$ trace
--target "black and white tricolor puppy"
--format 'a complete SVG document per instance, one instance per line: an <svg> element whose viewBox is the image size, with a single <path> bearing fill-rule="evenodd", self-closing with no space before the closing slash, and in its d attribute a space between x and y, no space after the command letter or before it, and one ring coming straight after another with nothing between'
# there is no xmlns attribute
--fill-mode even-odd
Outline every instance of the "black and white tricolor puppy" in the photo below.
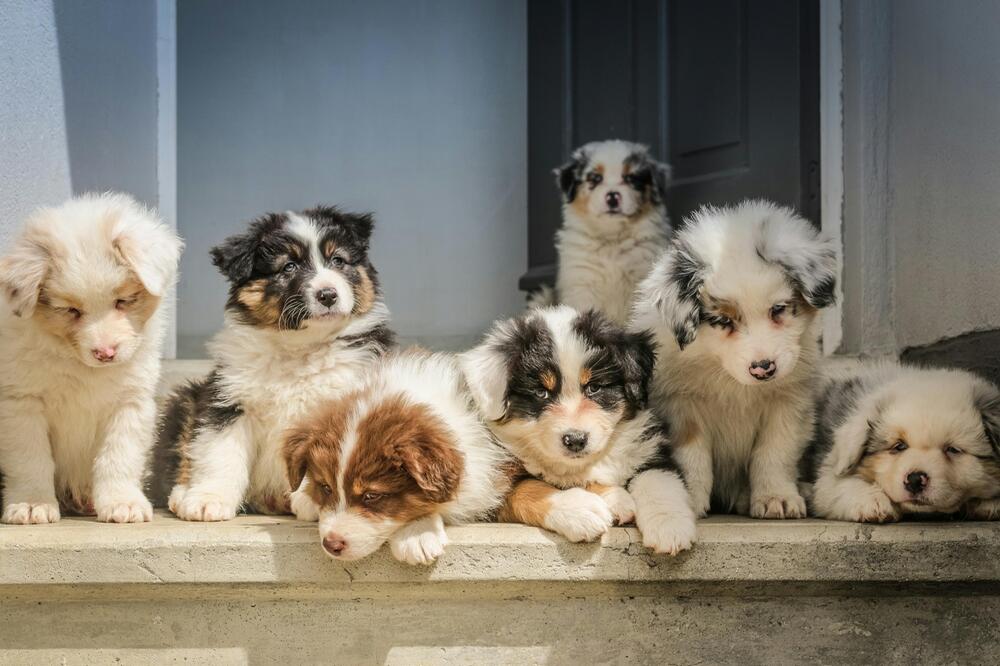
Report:
<svg viewBox="0 0 1000 666"><path fill-rule="evenodd" d="M383 302L368 251L373 222L370 216L345 213L330 207L319 207L298 213L267 214L253 222L245 233L231 237L211 251L213 262L230 281L225 326L208 345L216 367L207 378L180 389L172 399L163 418L159 448L175 469L168 505L182 519L213 521L233 518L244 502L257 512L289 513L289 486L282 449L286 430L322 403L356 387L394 341L388 325L389 313Z"/></svg>
<svg viewBox="0 0 1000 666"><path fill-rule="evenodd" d="M669 167L653 160L645 146L618 140L587 143L575 151L568 163L556 170L557 182L563 197L563 224L556 237L559 260L555 298L550 294L542 294L536 303L555 300L583 311L592 308L598 309L619 324L627 323L635 288L666 244L669 230L664 200L670 175Z"/></svg>
<svg viewBox="0 0 1000 666"><path fill-rule="evenodd" d="M797 466L814 430L813 402L820 351L818 310L834 303L837 260L834 246L793 211L762 201L748 201L733 207L701 209L679 230L672 243L640 286L633 325L636 330L654 329L659 345L658 363L653 382L651 406L674 428L674 455L682 469L699 516L711 508L761 518L802 518L807 508L797 488Z"/></svg>
<svg viewBox="0 0 1000 666"><path fill-rule="evenodd" d="M1000 517L1000 392L993 384L968 372L950 369L927 369L888 363L866 365L829 375L818 402L816 435L803 464L803 479L811 484L810 508L818 517L863 522L887 522L912 513L962 513L971 519L994 520Z"/></svg>
<svg viewBox="0 0 1000 666"><path fill-rule="evenodd" d="M690 548L695 538L695 518L684 482L672 464L666 427L646 407L647 391L655 356L649 333L628 333L596 311L581 313L567 306L534 309L517 318L498 322L480 345L460 357L472 395L497 438L520 460L530 477L516 484L499 516L500 520L530 524L552 530L575 542L598 539L613 523L636 521L645 545L660 553L674 554Z"/></svg>

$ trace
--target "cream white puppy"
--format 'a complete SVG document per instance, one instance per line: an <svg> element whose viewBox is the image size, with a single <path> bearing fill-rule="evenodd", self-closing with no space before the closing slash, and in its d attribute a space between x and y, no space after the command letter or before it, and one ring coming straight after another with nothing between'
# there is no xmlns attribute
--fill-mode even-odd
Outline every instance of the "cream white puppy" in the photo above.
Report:
<svg viewBox="0 0 1000 666"><path fill-rule="evenodd" d="M762 518L803 518L807 508L796 486L797 464L813 433L813 399L819 348L817 311L833 303L837 261L835 248L806 221L789 210L763 201L748 201L732 208L703 208L690 218L640 286L633 323L635 330L654 329L660 347L650 403L674 429L674 454L690 490L697 513L704 515L712 507Z"/></svg>
<svg viewBox="0 0 1000 666"><path fill-rule="evenodd" d="M0 286L5 302L0 312L0 470L4 475L3 523L49 523L60 519L60 508L111 522L138 522L152 519L152 509L142 490L143 475L154 438L155 413L154 392L159 373L164 324L162 302L173 284L182 243L152 212L124 194L84 195L56 207L37 210L0 264Z"/></svg>

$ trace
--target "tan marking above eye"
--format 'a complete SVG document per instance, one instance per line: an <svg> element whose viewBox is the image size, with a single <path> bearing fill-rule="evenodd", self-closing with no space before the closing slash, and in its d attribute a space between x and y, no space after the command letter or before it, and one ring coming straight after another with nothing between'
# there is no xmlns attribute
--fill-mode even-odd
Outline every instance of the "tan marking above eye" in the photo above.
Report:
<svg viewBox="0 0 1000 666"><path fill-rule="evenodd" d="M555 375L550 371L545 371L539 375L539 379L541 383L547 390L551 391L555 390L557 379Z"/></svg>
<svg viewBox="0 0 1000 666"><path fill-rule="evenodd" d="M323 245L323 254L326 259L330 259L334 254L337 248L336 244L331 240L327 240Z"/></svg>
<svg viewBox="0 0 1000 666"><path fill-rule="evenodd" d="M581 386L586 386L591 380L592 376L592 372L590 368L583 368L580 373L579 382Z"/></svg>

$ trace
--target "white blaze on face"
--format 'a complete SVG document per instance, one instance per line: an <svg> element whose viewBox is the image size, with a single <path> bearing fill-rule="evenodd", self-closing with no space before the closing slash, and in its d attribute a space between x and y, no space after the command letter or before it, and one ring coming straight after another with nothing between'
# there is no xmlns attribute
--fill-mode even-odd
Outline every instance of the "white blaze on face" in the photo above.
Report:
<svg viewBox="0 0 1000 666"><path fill-rule="evenodd" d="M350 284L340 272L329 267L322 251L322 233L320 228L312 221L293 212L288 212L289 223L288 228L290 232L302 240L308 249L314 274L308 283L306 297L310 312L314 316L333 314L347 315L354 309L354 299L353 290ZM337 296L336 302L328 306L320 302L315 295L324 290L333 290Z"/></svg>

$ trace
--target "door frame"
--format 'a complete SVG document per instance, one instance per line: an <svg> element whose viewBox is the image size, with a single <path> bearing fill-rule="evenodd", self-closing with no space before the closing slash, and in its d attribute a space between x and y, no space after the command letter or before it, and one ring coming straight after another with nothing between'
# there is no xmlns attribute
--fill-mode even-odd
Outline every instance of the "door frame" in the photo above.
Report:
<svg viewBox="0 0 1000 666"><path fill-rule="evenodd" d="M823 352L828 356L838 351L843 339L843 242L844 166L843 143L843 60L842 37L842 0L823 0L820 4L820 139L821 225L823 233L834 240L838 254L837 296L833 305L823 311L822 322Z"/></svg>

